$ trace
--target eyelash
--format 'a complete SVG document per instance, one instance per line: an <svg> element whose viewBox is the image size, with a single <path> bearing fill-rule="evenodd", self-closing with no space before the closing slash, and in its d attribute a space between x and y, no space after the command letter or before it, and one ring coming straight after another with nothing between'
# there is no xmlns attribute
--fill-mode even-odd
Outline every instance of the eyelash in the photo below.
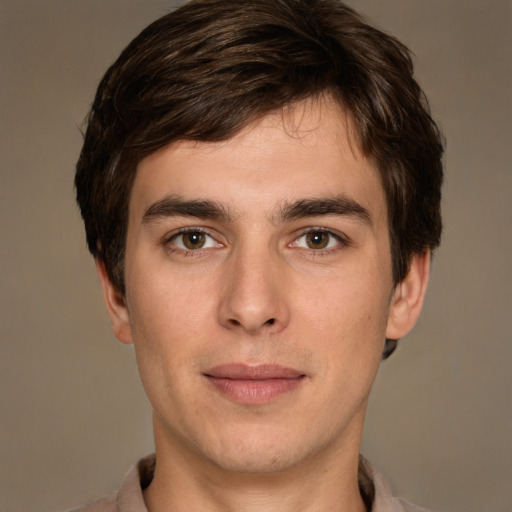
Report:
<svg viewBox="0 0 512 512"><path fill-rule="evenodd" d="M312 227L300 232L287 247L303 249L316 257L330 255L338 251L351 245L350 240L344 235L322 227ZM168 251L179 253L185 256L193 257L197 257L204 254L204 250L217 247L223 247L223 244L219 243L208 231L202 228L193 227L183 228L178 231L173 233L165 238L163 243L166 247ZM201 234L209 238L215 243L215 247L199 247L195 249L191 249L177 246L173 241L189 233L196 233ZM327 244L328 246L334 238L336 243L334 247L316 248L298 246L298 242L305 237L316 233L320 233L331 237Z"/></svg>
<svg viewBox="0 0 512 512"><path fill-rule="evenodd" d="M178 238L190 233L195 233L203 235L207 237L213 241L217 247L222 247L222 244L217 241L207 230L197 227L191 227L187 228L183 228L166 237L163 242L169 252L176 252L186 256L196 257L201 255L205 249L208 249L212 247L200 247L196 249L189 249L185 247L180 247L173 243Z"/></svg>
<svg viewBox="0 0 512 512"><path fill-rule="evenodd" d="M321 227L316 227L312 228L308 228L300 233L289 246L294 247L300 240L308 235L319 233L327 235L336 241L336 245L334 247L320 248L303 248L316 257L321 256L326 256L338 251L351 245L350 240L344 235L332 231L332 230ZM332 242L329 240L328 244Z"/></svg>

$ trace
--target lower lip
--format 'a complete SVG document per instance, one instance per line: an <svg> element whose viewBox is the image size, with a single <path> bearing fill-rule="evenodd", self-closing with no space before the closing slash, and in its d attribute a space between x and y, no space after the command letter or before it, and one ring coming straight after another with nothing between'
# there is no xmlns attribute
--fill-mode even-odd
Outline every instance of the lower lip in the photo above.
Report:
<svg viewBox="0 0 512 512"><path fill-rule="evenodd" d="M292 378L278 378L253 380L249 379L233 379L207 376L210 383L220 392L232 400L242 404L253 405L260 405L270 402L280 396L295 390L302 382L304 378L303 376Z"/></svg>

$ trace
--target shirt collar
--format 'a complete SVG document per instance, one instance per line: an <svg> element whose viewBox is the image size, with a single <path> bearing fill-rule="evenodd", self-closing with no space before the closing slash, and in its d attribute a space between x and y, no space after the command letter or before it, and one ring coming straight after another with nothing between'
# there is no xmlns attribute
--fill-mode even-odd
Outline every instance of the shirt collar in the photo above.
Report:
<svg viewBox="0 0 512 512"><path fill-rule="evenodd" d="M359 464L359 484L363 498L367 505L371 504L370 512L427 512L426 510L417 507L403 500L393 497L386 481L380 472L364 457L360 455ZM148 512L144 500L143 491L151 483L155 469L156 459L154 454L141 459L131 467L124 479L121 487L117 496L117 508L119 512Z"/></svg>

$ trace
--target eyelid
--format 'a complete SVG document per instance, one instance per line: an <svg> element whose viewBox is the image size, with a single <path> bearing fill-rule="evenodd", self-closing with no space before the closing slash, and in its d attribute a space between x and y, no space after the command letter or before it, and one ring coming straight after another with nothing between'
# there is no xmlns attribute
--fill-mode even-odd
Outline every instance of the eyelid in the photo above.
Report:
<svg viewBox="0 0 512 512"><path fill-rule="evenodd" d="M337 242L335 247L325 248L321 249L305 248L304 249L317 253L323 253L335 251L343 247L347 247L351 245L351 241L345 234L331 228L318 226L314 227L310 227L300 230L296 235L293 240L289 245L289 247L300 247L296 245L299 240L309 234L317 232L324 233L329 235L334 238Z"/></svg>
<svg viewBox="0 0 512 512"><path fill-rule="evenodd" d="M197 226L186 226L188 227L179 228L166 235L163 240L163 244L171 251L180 251L184 253L197 253L208 249L224 247L223 243L218 241L218 237L212 234L211 230ZM188 233L200 233L210 238L215 242L215 246L195 249L189 249L185 247L180 247L172 242L178 237Z"/></svg>

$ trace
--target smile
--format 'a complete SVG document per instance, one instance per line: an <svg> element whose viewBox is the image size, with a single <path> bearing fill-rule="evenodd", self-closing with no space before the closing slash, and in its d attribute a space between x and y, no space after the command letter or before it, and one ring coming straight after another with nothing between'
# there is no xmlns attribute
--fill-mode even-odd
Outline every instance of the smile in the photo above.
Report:
<svg viewBox="0 0 512 512"><path fill-rule="evenodd" d="M295 369L274 365L268 365L250 366L242 364L227 364L210 369L204 375L215 389L227 398L238 403L249 405L259 405L267 403L280 396L296 389L305 380L305 375Z"/></svg>

